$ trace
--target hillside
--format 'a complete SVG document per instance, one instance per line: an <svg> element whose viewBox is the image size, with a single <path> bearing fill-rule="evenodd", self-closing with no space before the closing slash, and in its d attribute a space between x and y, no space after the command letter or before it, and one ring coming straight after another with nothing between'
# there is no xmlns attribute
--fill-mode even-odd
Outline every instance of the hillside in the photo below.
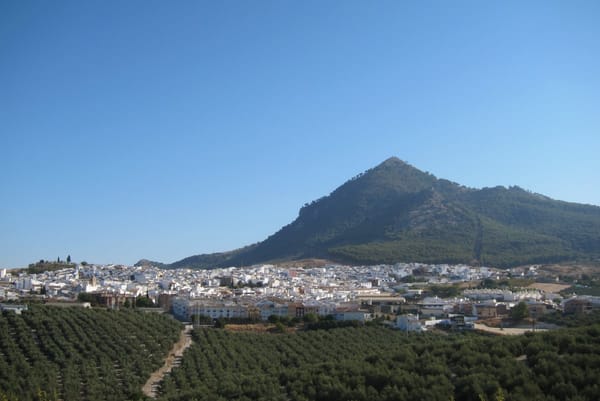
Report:
<svg viewBox="0 0 600 401"><path fill-rule="evenodd" d="M407 262L481 263L503 267L531 263L555 262L577 258L597 258L600 254L600 207L559 201L515 187L503 187L471 189L421 171L397 158L390 158L374 168L351 179L328 195L302 207L294 221L258 244L225 253L193 256L172 264L168 267L215 267L310 258L323 258L348 263L365 264Z"/></svg>

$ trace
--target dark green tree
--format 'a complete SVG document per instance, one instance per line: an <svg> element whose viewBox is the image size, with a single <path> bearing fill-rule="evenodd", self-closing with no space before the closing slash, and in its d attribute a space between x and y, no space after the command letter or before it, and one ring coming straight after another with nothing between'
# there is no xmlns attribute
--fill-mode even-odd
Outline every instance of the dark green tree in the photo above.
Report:
<svg viewBox="0 0 600 401"><path fill-rule="evenodd" d="M303 316L303 321L306 323L315 323L319 321L319 316L314 313L309 313Z"/></svg>
<svg viewBox="0 0 600 401"><path fill-rule="evenodd" d="M285 333L286 331L286 329L282 322L277 322L275 325L274 332L279 333Z"/></svg>
<svg viewBox="0 0 600 401"><path fill-rule="evenodd" d="M147 296L140 296L136 298L135 305L137 307L155 307L158 305L155 305L153 301Z"/></svg>
<svg viewBox="0 0 600 401"><path fill-rule="evenodd" d="M526 303L522 301L515 306L511 309L511 318L515 320L522 320L529 316L528 308Z"/></svg>

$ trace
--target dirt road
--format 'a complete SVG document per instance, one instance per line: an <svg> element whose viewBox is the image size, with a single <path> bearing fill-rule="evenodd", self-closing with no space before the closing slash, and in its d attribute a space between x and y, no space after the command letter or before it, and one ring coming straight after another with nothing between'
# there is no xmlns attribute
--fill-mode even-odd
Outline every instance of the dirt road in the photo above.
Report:
<svg viewBox="0 0 600 401"><path fill-rule="evenodd" d="M168 355L165 359L164 365L156 371L152 373L146 384L142 388L142 392L147 396L151 398L156 398L156 391L160 382L162 381L165 375L171 371L175 364L182 356L184 352L192 343L191 337L192 325L186 325L182 331L178 342L174 344Z"/></svg>
<svg viewBox="0 0 600 401"><path fill-rule="evenodd" d="M490 327L479 323L475 323L474 328L478 330L499 335L520 335L533 330L530 328L504 328L502 329L494 327ZM535 331L537 332L544 331L548 331L545 329L540 329L536 328Z"/></svg>

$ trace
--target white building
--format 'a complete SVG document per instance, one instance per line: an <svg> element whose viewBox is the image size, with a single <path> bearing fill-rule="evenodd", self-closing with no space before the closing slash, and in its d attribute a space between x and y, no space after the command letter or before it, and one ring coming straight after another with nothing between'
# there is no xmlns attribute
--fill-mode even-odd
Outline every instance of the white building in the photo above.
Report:
<svg viewBox="0 0 600 401"><path fill-rule="evenodd" d="M436 296L437 297L428 297L423 300L420 304L420 310L422 314L430 316L442 316L445 312L446 302L442 299Z"/></svg>
<svg viewBox="0 0 600 401"><path fill-rule="evenodd" d="M20 278L16 280L15 285L17 290L31 290L32 288L32 279L28 277L23 277L25 278Z"/></svg>
<svg viewBox="0 0 600 401"><path fill-rule="evenodd" d="M425 330L425 328L419 320L418 315L409 314L405 315L401 315L397 317L396 322L396 327L402 331L417 332L421 332Z"/></svg>
<svg viewBox="0 0 600 401"><path fill-rule="evenodd" d="M369 321L373 318L370 312L358 310L351 311L345 310L347 311L337 311L334 316L336 320L347 321L357 321L364 322Z"/></svg>
<svg viewBox="0 0 600 401"><path fill-rule="evenodd" d="M266 300L260 302L256 304L260 312L260 316L261 320L267 320L271 316L284 317L288 317L288 304L283 304L277 303L270 301Z"/></svg>
<svg viewBox="0 0 600 401"><path fill-rule="evenodd" d="M28 306L26 305L6 304L0 304L0 311L11 311L15 313L20 315L23 310L28 310Z"/></svg>
<svg viewBox="0 0 600 401"><path fill-rule="evenodd" d="M211 300L191 300L179 297L176 297L173 302L173 312L177 317L188 320L194 315L199 316L205 316L213 319L226 318L248 318L249 316L248 306L244 305L236 304L232 302L223 302Z"/></svg>
<svg viewBox="0 0 600 401"><path fill-rule="evenodd" d="M247 306L231 303L214 303L194 302L190 307L190 311L192 315L203 316L207 316L213 319L226 318L240 318L244 319L249 317Z"/></svg>

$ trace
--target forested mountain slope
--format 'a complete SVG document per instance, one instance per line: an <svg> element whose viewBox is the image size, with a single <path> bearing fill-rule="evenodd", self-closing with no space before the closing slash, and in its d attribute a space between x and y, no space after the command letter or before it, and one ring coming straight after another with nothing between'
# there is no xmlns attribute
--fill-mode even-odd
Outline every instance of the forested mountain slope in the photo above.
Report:
<svg viewBox="0 0 600 401"><path fill-rule="evenodd" d="M192 256L169 266L172 267L216 267L308 258L325 258L348 263L364 264L406 262L480 263L502 267L530 263L556 262L574 258L597 258L600 254L600 207L559 201L515 187L501 187L477 189L468 188L421 171L396 158L390 158L374 168L353 178L326 196L302 207L294 221L263 241L248 247L225 253Z"/></svg>

